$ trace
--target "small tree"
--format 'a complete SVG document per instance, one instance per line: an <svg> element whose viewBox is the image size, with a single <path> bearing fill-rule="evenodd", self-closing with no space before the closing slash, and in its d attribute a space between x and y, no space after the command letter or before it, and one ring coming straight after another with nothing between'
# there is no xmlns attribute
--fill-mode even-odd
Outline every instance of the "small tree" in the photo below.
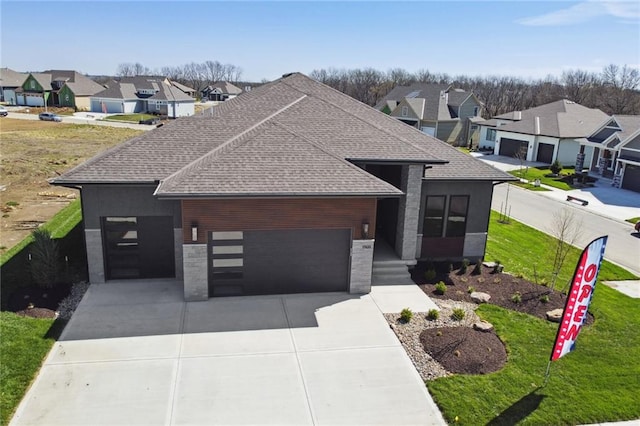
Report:
<svg viewBox="0 0 640 426"><path fill-rule="evenodd" d="M34 240L31 246L31 271L34 282L39 286L45 288L52 288L56 283L58 276L60 261L58 242L52 238L49 231L41 229L37 229L32 233Z"/></svg>
<svg viewBox="0 0 640 426"><path fill-rule="evenodd" d="M561 171L563 167L561 163L557 159L551 164L550 169L553 174L558 175Z"/></svg>
<svg viewBox="0 0 640 426"><path fill-rule="evenodd" d="M571 246L574 245L580 236L583 225L581 220L577 219L573 211L565 208L553 214L550 224L550 233L555 239L555 250L553 251L552 272L552 281L550 287L552 291L556 284L557 278L564 263Z"/></svg>

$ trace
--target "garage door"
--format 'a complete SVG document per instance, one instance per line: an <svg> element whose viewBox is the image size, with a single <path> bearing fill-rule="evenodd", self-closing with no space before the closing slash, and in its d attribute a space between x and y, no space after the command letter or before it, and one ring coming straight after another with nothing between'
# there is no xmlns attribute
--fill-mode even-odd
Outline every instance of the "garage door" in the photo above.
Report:
<svg viewBox="0 0 640 426"><path fill-rule="evenodd" d="M350 229L324 229L320 230L297 229L293 230L280 230L233 232L211 232L209 238L209 296L299 293L314 292L346 291L348 287L348 279L351 233Z"/></svg>
<svg viewBox="0 0 640 426"><path fill-rule="evenodd" d="M625 170L622 183L622 188L637 192L640 192L640 166L629 164L625 165Z"/></svg>
<svg viewBox="0 0 640 426"><path fill-rule="evenodd" d="M499 155L514 157L522 148L526 154L526 151L528 146L528 142L524 141L506 138L501 138L500 142Z"/></svg>
<svg viewBox="0 0 640 426"><path fill-rule="evenodd" d="M553 163L553 159L554 145L544 143L540 143L538 146L537 161L549 164Z"/></svg>

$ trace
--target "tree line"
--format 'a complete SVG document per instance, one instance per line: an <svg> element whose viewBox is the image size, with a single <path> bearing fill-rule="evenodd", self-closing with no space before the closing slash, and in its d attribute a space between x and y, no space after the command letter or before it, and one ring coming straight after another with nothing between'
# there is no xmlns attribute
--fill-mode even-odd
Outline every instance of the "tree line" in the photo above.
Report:
<svg viewBox="0 0 640 426"><path fill-rule="evenodd" d="M562 99L567 99L591 108L597 108L608 114L640 114L640 70L627 66L610 65L604 67L601 72L590 72L578 69L564 71L560 77L550 76L538 80L504 76L471 77L463 75L453 77L445 73L431 73L427 69L411 73L401 68L394 68L384 72L372 68L356 69L339 69L333 68L313 70L309 76L373 107L397 85L404 86L419 83L445 84L472 92L484 103L483 117L487 118L508 112L523 110Z"/></svg>
<svg viewBox="0 0 640 426"><path fill-rule="evenodd" d="M151 69L140 63L122 63L118 65L116 72L116 76L121 77L128 77L144 75L158 75L163 76L192 88L199 92L207 86L220 81L227 81L235 84L239 83L243 72L242 68L232 64L223 64L218 61L207 60L201 63L192 62L187 64L176 66L165 66L155 69Z"/></svg>

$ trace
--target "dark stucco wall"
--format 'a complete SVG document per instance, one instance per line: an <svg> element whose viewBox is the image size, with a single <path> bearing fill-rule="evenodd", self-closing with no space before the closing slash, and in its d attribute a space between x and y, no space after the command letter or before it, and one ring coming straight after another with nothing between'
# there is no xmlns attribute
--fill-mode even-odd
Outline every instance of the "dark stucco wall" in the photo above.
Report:
<svg viewBox="0 0 640 426"><path fill-rule="evenodd" d="M81 192L84 222L86 229L100 229L100 217L107 216L173 216L173 227L177 229L182 228L181 219L181 206L179 201L157 200L153 195L156 185L143 186L125 185L85 185Z"/></svg>
<svg viewBox="0 0 640 426"><path fill-rule="evenodd" d="M423 180L422 187L422 194L419 225L418 233L422 233L424 214L424 209L426 197L430 195L469 195L469 204L466 233L470 233L487 232L493 189L492 181L435 181Z"/></svg>

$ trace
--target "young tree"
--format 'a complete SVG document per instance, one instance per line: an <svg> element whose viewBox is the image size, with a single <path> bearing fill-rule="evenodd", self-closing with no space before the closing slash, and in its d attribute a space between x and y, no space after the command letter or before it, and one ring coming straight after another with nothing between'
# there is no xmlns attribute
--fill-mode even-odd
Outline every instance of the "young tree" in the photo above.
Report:
<svg viewBox="0 0 640 426"><path fill-rule="evenodd" d="M554 213L549 224L549 232L555 239L555 249L553 252L553 259L551 264L552 268L552 278L550 287L552 291L556 284L558 275L563 266L570 248L575 244L581 234L583 226L582 220L578 219L573 211L567 208L565 208Z"/></svg>

